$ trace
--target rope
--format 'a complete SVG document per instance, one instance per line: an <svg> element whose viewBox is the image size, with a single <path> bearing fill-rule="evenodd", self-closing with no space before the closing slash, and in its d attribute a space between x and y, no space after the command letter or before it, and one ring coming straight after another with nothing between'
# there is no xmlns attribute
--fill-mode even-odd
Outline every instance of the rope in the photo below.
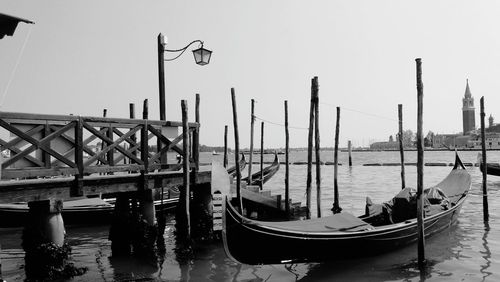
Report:
<svg viewBox="0 0 500 282"><path fill-rule="evenodd" d="M398 120L391 118L374 114L373 113L369 113L357 110L344 107L340 107L340 108L345 110L362 114L375 117L392 121L399 122ZM322 102L319 103L325 105L332 107L336 107L334 105Z"/></svg>
<svg viewBox="0 0 500 282"><path fill-rule="evenodd" d="M32 29L32 25L30 25L28 32L21 49L14 67L3 93L2 97L0 101L0 108L4 107L3 106L4 100L5 98L11 83L12 82L17 69L20 62L20 60L24 52L24 50L30 36Z"/></svg>
<svg viewBox="0 0 500 282"><path fill-rule="evenodd" d="M283 127L285 127L285 125L283 124L278 123L266 120L259 117L255 115L254 114L254 118L255 118L264 122L275 125ZM306 130L308 130L308 128L301 127L287 126L291 129Z"/></svg>

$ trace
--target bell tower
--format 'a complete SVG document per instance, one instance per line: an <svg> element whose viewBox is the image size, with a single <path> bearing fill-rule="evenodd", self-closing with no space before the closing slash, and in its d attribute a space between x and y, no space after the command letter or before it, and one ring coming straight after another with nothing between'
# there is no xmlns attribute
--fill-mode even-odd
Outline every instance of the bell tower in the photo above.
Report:
<svg viewBox="0 0 500 282"><path fill-rule="evenodd" d="M463 102L462 113L463 111L463 134L466 135L470 133L471 131L475 130L475 116L474 99L471 94L469 86L468 79L467 79L466 83L466 87L464 97L462 100Z"/></svg>

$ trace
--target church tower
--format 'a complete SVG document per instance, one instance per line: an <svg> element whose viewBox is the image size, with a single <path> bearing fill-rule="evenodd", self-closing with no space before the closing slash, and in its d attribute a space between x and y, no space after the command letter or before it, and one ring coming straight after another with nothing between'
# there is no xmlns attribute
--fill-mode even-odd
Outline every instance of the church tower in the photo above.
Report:
<svg viewBox="0 0 500 282"><path fill-rule="evenodd" d="M489 128L493 127L494 123L494 119L491 113L488 120L489 120Z"/></svg>
<svg viewBox="0 0 500 282"><path fill-rule="evenodd" d="M466 135L470 133L470 131L475 130L475 116L474 99L471 94L468 82L468 78L467 80L465 94L463 99L463 105L462 109L463 113L463 134Z"/></svg>

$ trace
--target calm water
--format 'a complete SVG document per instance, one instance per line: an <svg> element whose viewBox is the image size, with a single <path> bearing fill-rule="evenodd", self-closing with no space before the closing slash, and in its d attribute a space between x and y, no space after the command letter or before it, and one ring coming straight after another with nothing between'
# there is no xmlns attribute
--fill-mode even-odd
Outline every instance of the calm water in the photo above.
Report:
<svg viewBox="0 0 500 282"><path fill-rule="evenodd" d="M415 268L416 245L411 245L403 249L380 256L332 263L319 263L257 266L241 265L227 258L220 243L208 246L198 247L195 259L185 263L179 263L174 253L173 219L169 220L165 235L167 250L164 262L159 266L143 261L132 259L116 259L111 257L110 244L108 240L108 226L86 227L67 227L67 238L73 249L73 262L78 266L87 266L90 270L83 276L77 277L69 281L349 281L500 281L500 234L499 217L500 177L488 176L490 217L489 224L483 223L481 185L482 177L478 167L469 167L468 171L473 177L472 191L464 205L457 225L426 241L426 257L430 262L426 273L422 274ZM359 215L364 212L365 197L369 196L376 202L388 201L400 188L400 167L374 167L362 166L363 163L386 163L399 161L399 152L353 152L353 168L344 165L339 167L340 204L343 210ZM21 229L0 229L0 235L3 278L9 281L22 281L24 277L24 254L20 245ZM306 171L306 165L291 165L290 170L291 198L295 201L305 201L304 191ZM328 215L333 202L333 166L322 166L322 215ZM426 187L437 183L447 175L451 167L425 167L424 183ZM266 185L274 193L284 193L284 165ZM454 162L454 152L425 152L425 162ZM416 186L416 166L406 166L406 186ZM460 152L463 162L476 162L477 152ZM291 162L306 160L306 152L293 152ZM500 162L500 151L488 153L488 162ZM221 160L221 155L202 154L201 161L208 162L213 158ZM416 152L405 152L406 162L416 162ZM322 152L322 161L333 161L333 152ZM347 164L347 153L340 153L340 162ZM271 161L273 156L267 154L265 161ZM258 171L258 165L254 165L253 170ZM317 200L313 197L313 205Z"/></svg>

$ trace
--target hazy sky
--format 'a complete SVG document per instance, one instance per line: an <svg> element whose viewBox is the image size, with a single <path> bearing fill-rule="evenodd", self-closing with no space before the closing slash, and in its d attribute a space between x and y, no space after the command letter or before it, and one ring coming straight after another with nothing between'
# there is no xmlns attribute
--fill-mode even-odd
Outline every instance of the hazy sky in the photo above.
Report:
<svg viewBox="0 0 500 282"><path fill-rule="evenodd" d="M167 120L181 120L180 99L188 99L191 120L194 120L194 93L201 94L201 144L223 145L224 125L230 125L230 147L233 141L230 87L236 87L241 148L249 146L250 120L250 99L256 99L256 117L280 124L284 123L283 100L289 100L290 126L291 147L306 146L308 121L311 77L319 76L321 146L333 146L335 127L335 106L341 106L340 142L342 147L351 139L356 147L375 141L384 141L397 132L397 104L404 104L404 128L416 131L416 95L415 58L422 57L424 90L424 132L453 133L462 131L462 99L468 77L476 108L476 125L479 126L479 98L484 95L487 114L500 119L500 1L265 1L45 1L0 0L0 12L32 20L36 25L19 24L14 36L0 40L0 91L1 111L99 116L106 107L110 117L128 117L128 103L135 103L138 117L142 111L142 101L149 98L151 119L159 119L156 37L161 32L169 38L167 48L178 49L195 39L203 39L206 48L213 50L213 58L208 66L195 65L191 50L175 61L165 63L167 110ZM265 147L284 147L284 127L267 123L265 134ZM256 145L260 143L260 120L256 120ZM5 91L19 57L19 62L9 88Z"/></svg>

